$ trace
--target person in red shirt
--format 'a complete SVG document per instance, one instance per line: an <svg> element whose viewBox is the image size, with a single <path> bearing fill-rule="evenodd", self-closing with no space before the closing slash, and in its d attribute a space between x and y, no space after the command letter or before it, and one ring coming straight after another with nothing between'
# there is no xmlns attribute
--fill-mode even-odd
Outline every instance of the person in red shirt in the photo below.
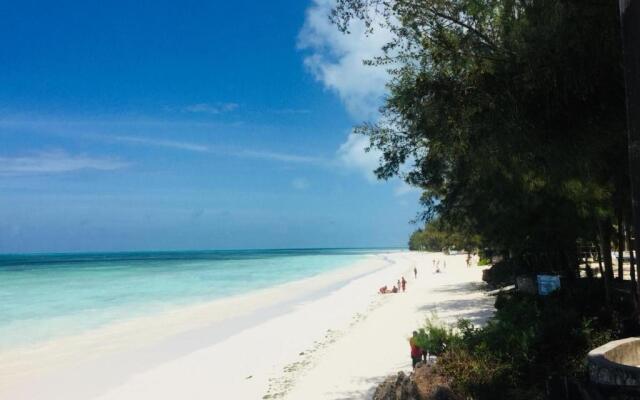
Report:
<svg viewBox="0 0 640 400"><path fill-rule="evenodd" d="M422 355L422 350L417 344L417 338L418 334L417 331L413 331L413 335L409 340L411 351L412 367L415 369L417 363L421 361Z"/></svg>

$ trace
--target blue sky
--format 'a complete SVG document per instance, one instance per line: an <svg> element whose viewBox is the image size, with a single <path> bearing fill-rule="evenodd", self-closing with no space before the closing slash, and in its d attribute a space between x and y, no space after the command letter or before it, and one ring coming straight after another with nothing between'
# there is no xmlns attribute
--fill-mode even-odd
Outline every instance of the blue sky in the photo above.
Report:
<svg viewBox="0 0 640 400"><path fill-rule="evenodd" d="M326 20L332 0L296 1L167 1L130 2L25 1L0 3L0 143L0 252L99 251L124 250L360 246L403 246L414 227L408 223L416 214L418 193L398 181L376 182L370 173L379 154L363 152L365 139L349 133L355 123L374 119L383 94L386 72L362 66L361 59L374 55L386 38L384 32L365 39L356 25L351 36L340 35Z"/></svg>

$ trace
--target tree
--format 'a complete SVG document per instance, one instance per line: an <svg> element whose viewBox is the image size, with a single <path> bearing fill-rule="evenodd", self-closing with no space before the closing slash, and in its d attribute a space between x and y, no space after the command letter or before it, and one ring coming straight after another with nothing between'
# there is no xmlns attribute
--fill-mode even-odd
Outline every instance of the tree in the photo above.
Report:
<svg viewBox="0 0 640 400"><path fill-rule="evenodd" d="M410 250L426 250L431 251L456 250L463 250L469 253L478 249L481 245L481 238L477 235L463 230L462 227L456 227L448 225L443 221L436 217L425 224L424 229L419 229L413 232L409 241L409 246Z"/></svg>
<svg viewBox="0 0 640 400"><path fill-rule="evenodd" d="M636 255L640 255L640 241L638 237L640 233L640 4L638 0L620 0L619 3L623 42L624 46L624 72L626 83L627 124L630 182L630 190L632 198L632 216L635 235L635 249ZM628 250L632 251L631 245Z"/></svg>
<svg viewBox="0 0 640 400"><path fill-rule="evenodd" d="M384 54L368 63L388 66L392 76L380 123L360 125L356 131L369 136L372 147L382 150L383 162L375 172L383 180L399 174L402 164L411 161L410 171L402 175L408 183L422 188L425 221L437 214L443 222L480 235L486 244L532 268L563 271L567 276L576 276L579 267L576 243L579 238L593 242L605 233L605 248L617 207L616 196L629 188L624 182L628 175L624 121L624 89L616 5L604 0L590 2L539 0L528 1L504 0L339 0L331 18L346 33L353 18L362 19L370 29L390 29L394 39L384 47ZM613 271L609 262L606 274Z"/></svg>

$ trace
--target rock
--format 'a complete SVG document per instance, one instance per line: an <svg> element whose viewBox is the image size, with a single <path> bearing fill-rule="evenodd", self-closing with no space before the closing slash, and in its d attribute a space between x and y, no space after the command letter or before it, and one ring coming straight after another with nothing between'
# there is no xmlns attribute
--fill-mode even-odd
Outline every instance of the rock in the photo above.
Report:
<svg viewBox="0 0 640 400"><path fill-rule="evenodd" d="M420 363L416 367L415 371L408 375L401 371L397 375L386 378L376 389L372 398L374 400L462 400L451 389L447 380L443 377L434 373L432 368L425 364Z"/></svg>
<svg viewBox="0 0 640 400"><path fill-rule="evenodd" d="M460 398L451 390L448 379L438 374L436 374L431 366L422 363L417 365L412 377L418 391L419 399L422 400L459 400Z"/></svg>
<svg viewBox="0 0 640 400"><path fill-rule="evenodd" d="M385 379L376 389L372 398L374 400L419 400L417 390L414 382L411 380L409 375L407 375L403 372L399 372L396 376L392 376Z"/></svg>

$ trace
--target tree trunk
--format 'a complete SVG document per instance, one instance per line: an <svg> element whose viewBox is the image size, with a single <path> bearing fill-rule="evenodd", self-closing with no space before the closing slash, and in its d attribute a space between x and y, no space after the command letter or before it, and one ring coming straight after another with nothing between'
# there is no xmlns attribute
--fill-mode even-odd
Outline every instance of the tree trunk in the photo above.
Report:
<svg viewBox="0 0 640 400"><path fill-rule="evenodd" d="M587 278L592 279L593 277L593 272L590 265L589 260L589 256L585 254L584 256L585 270L585 271Z"/></svg>
<svg viewBox="0 0 640 400"><path fill-rule="evenodd" d="M633 242L631 234L631 227L628 225L626 225L627 239L627 248L629 248L629 265L631 268L631 278L636 288L636 294L640 301L640 287L637 286L638 279L636 277L636 269L638 274L640 274L640 268L637 268L635 255L633 253Z"/></svg>
<svg viewBox="0 0 640 400"><path fill-rule="evenodd" d="M605 220L598 220L599 235L600 243L600 250L604 264L604 272L605 300L608 307L610 305L613 277L613 271L611 251L611 223L609 218Z"/></svg>
<svg viewBox="0 0 640 400"><path fill-rule="evenodd" d="M614 277L613 271L612 258L611 238L612 228L610 219L600 221L599 225L600 231L600 248L604 265L604 271L609 280L612 281Z"/></svg>
<svg viewBox="0 0 640 400"><path fill-rule="evenodd" d="M602 260L602 256L599 244L597 247L596 245L596 249L598 260L598 264L600 276L600 278L604 278L604 273Z"/></svg>
<svg viewBox="0 0 640 400"><path fill-rule="evenodd" d="M621 210L618 216L617 236L618 252L618 279L622 281L624 278L624 272L623 268L624 260L624 255L623 255L625 247L624 238L624 228L621 214Z"/></svg>
<svg viewBox="0 0 640 400"><path fill-rule="evenodd" d="M619 0L620 17L623 48L625 84L626 91L627 121L629 160L630 189L632 201L633 232L637 236L640 232L640 0ZM640 240L636 237L634 241L636 256L640 255Z"/></svg>
<svg viewBox="0 0 640 400"><path fill-rule="evenodd" d="M580 258L578 252L577 241L572 241L567 247L567 249L563 251L567 270L568 277L573 280L580 278Z"/></svg>
<svg viewBox="0 0 640 400"><path fill-rule="evenodd" d="M631 235L630 226L625 224L625 229L627 241L627 247L629 248L630 260L629 258L631 280L632 282L632 288L634 295L637 304L640 304L639 299L640 301L640 293L638 287L636 275L636 265L634 253L631 241Z"/></svg>

